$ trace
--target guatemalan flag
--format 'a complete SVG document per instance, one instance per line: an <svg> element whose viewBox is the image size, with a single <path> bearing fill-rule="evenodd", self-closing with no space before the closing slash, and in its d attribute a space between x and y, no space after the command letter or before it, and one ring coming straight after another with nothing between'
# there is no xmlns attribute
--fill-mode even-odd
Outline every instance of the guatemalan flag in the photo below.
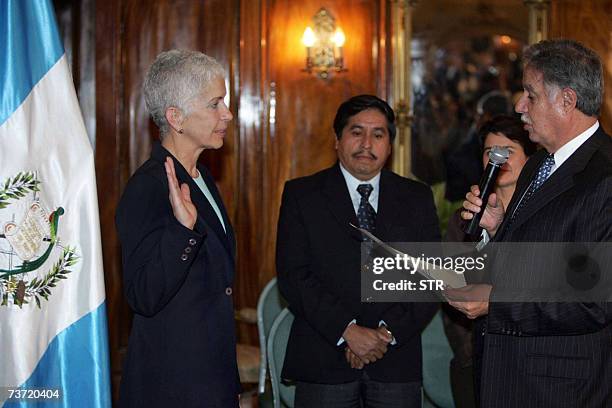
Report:
<svg viewBox="0 0 612 408"><path fill-rule="evenodd" d="M50 0L0 0L0 406L11 407L110 407L109 365L105 300L93 151L85 130L68 65L59 36Z"/></svg>

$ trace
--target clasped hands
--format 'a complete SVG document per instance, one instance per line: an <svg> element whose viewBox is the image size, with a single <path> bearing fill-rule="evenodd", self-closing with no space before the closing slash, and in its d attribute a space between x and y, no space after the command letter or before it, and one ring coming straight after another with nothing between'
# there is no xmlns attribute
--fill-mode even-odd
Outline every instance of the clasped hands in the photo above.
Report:
<svg viewBox="0 0 612 408"><path fill-rule="evenodd" d="M382 358L387 351L387 345L393 340L393 336L389 330L383 325L377 329L372 329L354 324L350 324L345 330L342 336L347 344L345 351L345 356L352 369L362 369L365 365Z"/></svg>

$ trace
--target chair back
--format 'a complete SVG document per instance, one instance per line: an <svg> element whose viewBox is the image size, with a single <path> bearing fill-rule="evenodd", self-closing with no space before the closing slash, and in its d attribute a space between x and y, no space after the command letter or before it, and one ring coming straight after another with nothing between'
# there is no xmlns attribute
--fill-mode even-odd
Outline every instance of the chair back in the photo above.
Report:
<svg viewBox="0 0 612 408"><path fill-rule="evenodd" d="M266 383L267 361L266 353L267 341L273 323L276 318L287 305L287 303L282 297L278 289L277 279L273 278L264 288L258 299L257 308L257 321L260 349L260 364L259 369L258 394L264 394Z"/></svg>
<svg viewBox="0 0 612 408"><path fill-rule="evenodd" d="M442 311L438 310L429 324L422 333L421 338L422 342L423 364L423 407L431 406L441 408L450 408L454 407L450 378L450 362L453 357L453 353L444 331L442 316Z"/></svg>
<svg viewBox="0 0 612 408"><path fill-rule="evenodd" d="M286 407L290 408L294 407L295 386L283 384L281 380L281 373L284 361L289 336L294 316L286 307L278 316L274 322L270 331L267 347L268 361L273 394L273 398L274 408L279 408Z"/></svg>

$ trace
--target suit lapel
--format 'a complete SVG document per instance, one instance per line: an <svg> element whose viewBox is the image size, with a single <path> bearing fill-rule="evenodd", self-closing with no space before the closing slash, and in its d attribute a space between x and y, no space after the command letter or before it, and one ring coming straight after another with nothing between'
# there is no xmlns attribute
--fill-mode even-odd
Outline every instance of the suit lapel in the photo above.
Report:
<svg viewBox="0 0 612 408"><path fill-rule="evenodd" d="M526 204L517 214L516 218L513 223L513 228L519 228L523 223L527 221L542 208L561 194L571 188L574 184L573 177L574 171L565 165L570 163L565 162L562 166L553 173L532 196Z"/></svg>
<svg viewBox="0 0 612 408"><path fill-rule="evenodd" d="M327 202L329 208L341 227L347 234L358 241L361 241L361 234L349 225L352 224L358 226L357 218L350 196L346 182L342 174L338 162L336 165L329 169L323 183L322 192Z"/></svg>
<svg viewBox="0 0 612 408"><path fill-rule="evenodd" d="M200 172L203 176L203 178L221 213L225 227L225 231L208 200L205 201L213 212L216 223L218 227L216 231L220 234L222 241L233 257L235 253L235 239L234 232L225 207L219 192L214 181L208 172L206 168L202 166L198 166Z"/></svg>
<svg viewBox="0 0 612 408"><path fill-rule="evenodd" d="M511 219L517 207L520 203L535 176L536 172L545 158L547 153L542 149L534 154L528 161L523 168L517 181L517 186L508 206L505 210L505 216L498 233L495 238L496 241L501 241L507 230Z"/></svg>

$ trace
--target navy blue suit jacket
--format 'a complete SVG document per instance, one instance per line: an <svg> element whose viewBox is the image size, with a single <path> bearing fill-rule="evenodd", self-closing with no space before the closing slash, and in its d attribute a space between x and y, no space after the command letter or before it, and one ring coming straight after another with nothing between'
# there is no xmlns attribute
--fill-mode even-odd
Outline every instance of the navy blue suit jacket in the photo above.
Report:
<svg viewBox="0 0 612 408"><path fill-rule="evenodd" d="M192 200L199 211L194 231L184 227L175 219L170 203L164 160L171 154L158 143L153 148L152 157L138 169L129 181L117 209L116 222L122 248L124 291L134 316L122 377L119 407L236 407L239 383L236 359L236 347L233 304L230 289L234 280L235 244L232 228L213 180L202 166L198 168L221 211L227 230L226 234L213 209L199 188L178 161L173 158L179 184L188 183Z"/></svg>

